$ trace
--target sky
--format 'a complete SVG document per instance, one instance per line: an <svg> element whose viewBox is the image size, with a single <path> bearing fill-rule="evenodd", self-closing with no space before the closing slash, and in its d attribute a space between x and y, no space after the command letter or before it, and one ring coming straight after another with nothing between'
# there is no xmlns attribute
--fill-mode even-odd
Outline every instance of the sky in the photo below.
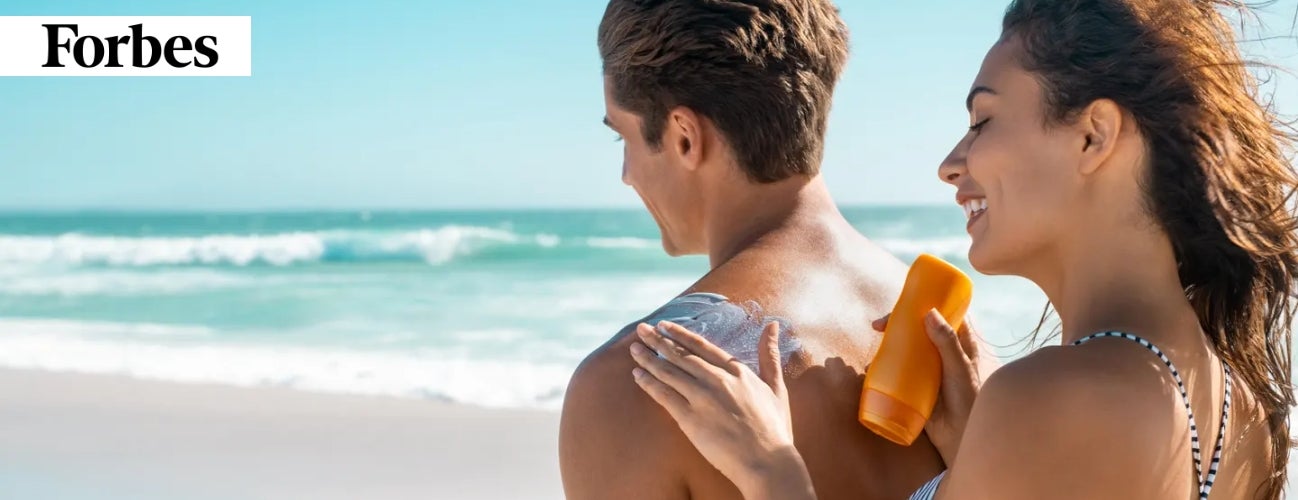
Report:
<svg viewBox="0 0 1298 500"><path fill-rule="evenodd" d="M253 27L253 76L212 78L0 78L0 210L252 210L639 207L635 193L620 182L621 146L600 122L604 113L600 64L594 38L605 0L262 1L256 0L62 0L55 2L0 0L0 15L250 15ZM952 193L936 180L936 167L968 125L963 99L987 49L996 38L1006 0L957 0L914 2L837 0L852 35L852 55L838 88L830 121L823 172L837 200L844 205L948 203ZM1298 72L1298 41L1291 39L1246 46L1246 50ZM1276 33L1289 33L1298 0L1280 0L1264 18ZM1298 77L1279 82L1277 105L1282 112L1298 114Z"/></svg>

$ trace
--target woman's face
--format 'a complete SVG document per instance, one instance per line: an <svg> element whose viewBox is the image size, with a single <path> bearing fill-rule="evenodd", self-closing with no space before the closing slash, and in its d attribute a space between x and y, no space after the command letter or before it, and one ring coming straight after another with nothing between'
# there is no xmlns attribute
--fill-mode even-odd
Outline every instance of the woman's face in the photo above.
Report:
<svg viewBox="0 0 1298 500"><path fill-rule="evenodd" d="M1035 76L1022 68L1017 59L1021 47L1017 38L1009 38L993 46L986 57L969 94L970 129L939 167L941 180L956 187L956 201L964 207L967 218L967 230L973 240L968 259L974 268L986 274L1026 274L1056 247L1070 241L1070 227L1082 208L1079 198L1081 179L1074 167L1078 160L1077 134L1067 126L1048 125L1044 91Z"/></svg>

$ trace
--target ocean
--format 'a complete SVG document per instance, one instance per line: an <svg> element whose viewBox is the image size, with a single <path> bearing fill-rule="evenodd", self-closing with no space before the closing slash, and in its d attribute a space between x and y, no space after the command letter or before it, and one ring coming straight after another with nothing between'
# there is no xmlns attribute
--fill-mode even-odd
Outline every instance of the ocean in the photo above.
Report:
<svg viewBox="0 0 1298 500"><path fill-rule="evenodd" d="M419 398L501 408L559 408L568 377L583 357L626 325L675 296L708 270L704 256L669 258L661 249L656 226L644 210L374 212L194 214L73 213L0 215L0 367L124 375L165 381L287 387L301 390ZM952 207L845 207L844 214L860 231L908 262L921 252L935 254L964 268L975 280L974 318L983 333L1006 358L1021 354L1046 302L1044 296L1024 279L980 276L968 267L963 212Z"/></svg>

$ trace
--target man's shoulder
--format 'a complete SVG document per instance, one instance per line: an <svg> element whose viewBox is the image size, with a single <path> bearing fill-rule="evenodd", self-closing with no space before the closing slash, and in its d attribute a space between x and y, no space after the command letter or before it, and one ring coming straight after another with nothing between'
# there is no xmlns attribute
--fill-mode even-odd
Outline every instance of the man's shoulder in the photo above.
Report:
<svg viewBox="0 0 1298 500"><path fill-rule="evenodd" d="M565 401L575 396L579 398L594 396L603 399L618 396L622 394L634 394L634 392L623 389L636 388L631 372L634 367L634 360L630 357L629 348L633 340L628 326L603 345L597 348L585 357L573 374Z"/></svg>
<svg viewBox="0 0 1298 500"><path fill-rule="evenodd" d="M565 395L560 427L560 463L568 498L689 498L686 482L686 454L693 449L670 416L638 387L631 373L635 364L628 352L633 336L624 331L588 355L574 372Z"/></svg>
<svg viewBox="0 0 1298 500"><path fill-rule="evenodd" d="M563 411L565 420L577 419L585 421L584 425L602 426L611 425L621 428L636 428L659 427L669 423L671 419L655 418L660 413L667 415L635 383L632 373L635 364L630 355L629 347L635 339L631 332L635 324L622 330L605 344L592 351L579 365L572 376L565 394ZM634 435L626 435L627 439L636 439Z"/></svg>
<svg viewBox="0 0 1298 500"><path fill-rule="evenodd" d="M630 354L630 345L638 340L633 330L641 323L655 324L659 321L672 321L702 333L710 327L717 331L731 330L738 314L728 309L729 303L722 295L704 293L691 293L676 297L642 318L623 327L610 339L587 355L574 372L565 393L562 419L565 426L576 425L598 431L608 430L608 438L630 444L638 440L651 440L656 448L670 447L676 444L688 445L671 416L637 385L631 371L637 366Z"/></svg>

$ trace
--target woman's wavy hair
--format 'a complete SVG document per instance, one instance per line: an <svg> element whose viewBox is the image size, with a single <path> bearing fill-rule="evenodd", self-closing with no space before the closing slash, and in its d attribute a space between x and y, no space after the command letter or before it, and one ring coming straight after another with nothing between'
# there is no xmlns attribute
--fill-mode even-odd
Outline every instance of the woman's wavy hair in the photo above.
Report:
<svg viewBox="0 0 1298 500"><path fill-rule="evenodd" d="M1094 100L1110 99L1132 115L1146 142L1149 164L1143 180L1147 210L1173 243L1183 289L1213 347L1259 402L1267 417L1271 438L1270 477L1259 493L1266 498L1279 498L1284 487L1290 442L1288 419L1294 401L1290 353L1294 306L1293 295L1298 263L1298 237L1293 197L1298 181L1293 162L1295 135L1292 123L1285 123L1263 97L1251 63L1241 57L1227 10L1247 16L1251 7L1233 0L1014 0L1003 19L1003 39L1017 37L1023 44L1019 62L1043 84L1049 123L1066 123Z"/></svg>

